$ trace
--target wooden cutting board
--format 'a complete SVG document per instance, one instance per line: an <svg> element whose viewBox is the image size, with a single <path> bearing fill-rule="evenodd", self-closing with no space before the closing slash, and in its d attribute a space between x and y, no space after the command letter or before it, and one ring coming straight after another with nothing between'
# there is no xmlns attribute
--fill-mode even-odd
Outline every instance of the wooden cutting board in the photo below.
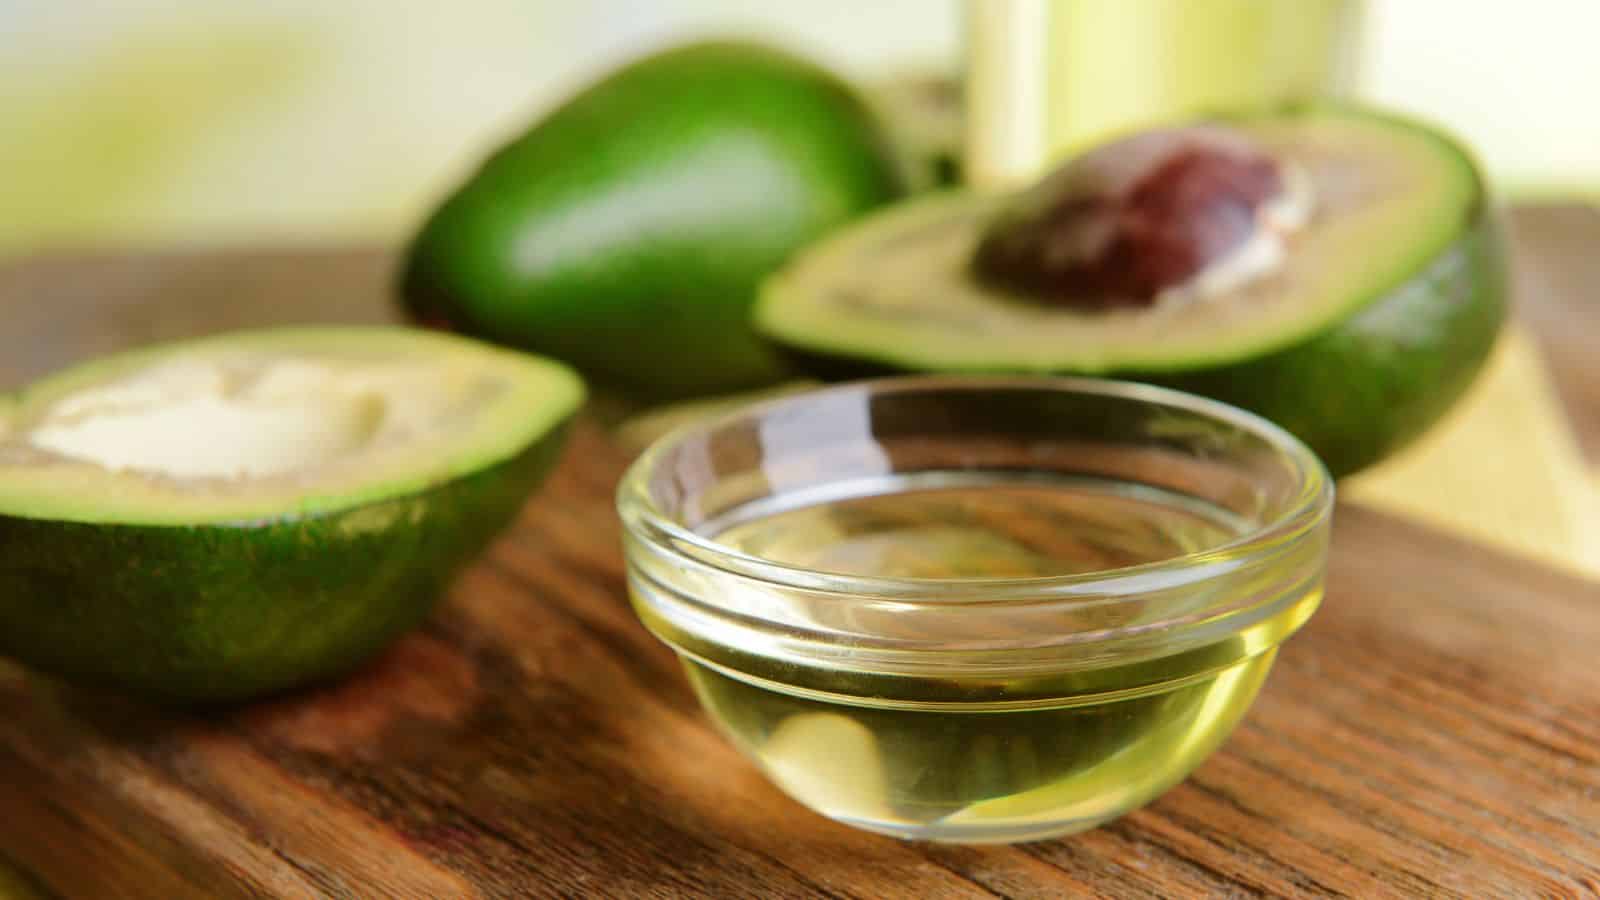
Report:
<svg viewBox="0 0 1600 900"><path fill-rule="evenodd" d="M1256 707L1230 743L1186 782L1147 808L1083 836L1031 845L981 848L911 845L838 827L785 799L706 725L669 652L638 626L626 604L610 492L626 456L592 424L580 429L556 475L503 539L459 581L436 617L365 670L338 684L208 717L173 714L66 688L0 663L0 851L60 895L89 897L288 896L852 897L1382 895L1501 897L1600 895L1600 586L1354 506L1339 508L1326 605L1286 648ZM239 254L50 259L0 273L0 385L124 344L266 322L380 319L387 262L380 254ZM1552 354L1567 396L1597 383Z"/></svg>

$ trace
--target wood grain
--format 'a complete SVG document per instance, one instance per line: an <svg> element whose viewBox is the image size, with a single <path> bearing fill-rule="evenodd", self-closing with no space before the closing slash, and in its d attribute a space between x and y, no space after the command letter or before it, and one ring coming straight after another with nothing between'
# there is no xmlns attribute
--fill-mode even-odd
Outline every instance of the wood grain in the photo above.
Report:
<svg viewBox="0 0 1600 900"><path fill-rule="evenodd" d="M1584 896L1600 889L1600 600L1596 588L1356 508L1340 509L1329 601L1287 649L1255 710L1229 745L1175 792L1112 826L1068 840L1010 848L918 847L858 833L819 819L782 797L705 725L668 652L636 625L624 597L608 488L623 460L593 428L584 428L554 481L482 563L460 582L442 613L368 669L341 684L207 718L172 715L70 690L15 671L0 680L0 846L66 896L742 896L816 896L1287 895Z"/></svg>
<svg viewBox="0 0 1600 900"><path fill-rule="evenodd" d="M822 820L783 797L706 725L669 652L641 629L626 606L610 491L626 458L593 425L580 428L561 468L508 534L457 584L438 615L366 669L341 683L207 717L174 714L64 687L0 663L0 850L63 897L391 896L396 897L1051 897L1319 896L1600 897L1600 588L1357 507L1339 509L1328 602L1287 648L1255 709L1229 744L1175 791L1114 824L1070 839L1016 847L917 846L865 834ZM0 385L115 346L263 322L382 320L387 259L379 254L237 254L41 260L0 272L0 298L9 322L0 339ZM1552 355L1565 397L1587 397L1593 372Z"/></svg>

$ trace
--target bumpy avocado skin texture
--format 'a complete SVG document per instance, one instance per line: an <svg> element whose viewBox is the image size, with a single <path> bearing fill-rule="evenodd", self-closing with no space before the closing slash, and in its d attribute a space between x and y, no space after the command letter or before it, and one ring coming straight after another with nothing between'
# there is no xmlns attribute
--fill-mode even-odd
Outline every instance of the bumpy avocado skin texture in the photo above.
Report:
<svg viewBox="0 0 1600 900"><path fill-rule="evenodd" d="M166 704L201 705L243 700L335 676L357 667L428 614L454 575L507 525L559 456L568 426L563 424L511 459L421 492L324 514L225 524L170 526L86 523L0 516L0 653L73 682L115 688Z"/></svg>
<svg viewBox="0 0 1600 900"><path fill-rule="evenodd" d="M409 251L400 287L404 304L415 318L567 360L601 383L646 399L665 400L759 386L783 378L782 358L751 330L747 315L760 281L797 249L828 230L903 193L901 175L873 114L842 81L806 62L758 45L715 41L669 50L630 65L581 93L490 157L427 221Z"/></svg>

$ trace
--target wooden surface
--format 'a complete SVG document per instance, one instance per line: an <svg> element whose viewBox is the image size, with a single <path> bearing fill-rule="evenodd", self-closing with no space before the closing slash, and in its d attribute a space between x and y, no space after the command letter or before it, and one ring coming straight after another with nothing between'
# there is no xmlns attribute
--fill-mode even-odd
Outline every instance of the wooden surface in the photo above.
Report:
<svg viewBox="0 0 1600 900"><path fill-rule="evenodd" d="M343 683L206 718L174 715L64 688L0 663L0 851L61 895L90 897L367 896L781 897L1188 896L1600 896L1600 587L1351 506L1339 509L1327 603L1284 653L1258 704L1232 741L1185 783L1144 810L1077 838L1010 848L914 846L832 825L785 799L706 726L668 651L643 632L626 606L609 492L625 458L591 427L577 434L564 464L508 535L459 582L439 614L368 669ZM120 345L270 321L364 321L380 317L387 264L381 254L287 253L60 258L0 270L0 386ZM1529 297L1529 320L1559 325L1545 334L1559 381L1590 450L1600 450L1600 400L1581 336L1600 342L1600 298L1577 310L1546 309ZM1577 267L1594 265L1600 222L1558 210L1523 213L1518 234ZM1547 258L1538 271L1551 284L1570 276ZM1571 282L1580 303L1598 278Z"/></svg>
<svg viewBox="0 0 1600 900"><path fill-rule="evenodd" d="M1538 335L1581 447L1589 460L1600 464L1600 206L1554 206L1519 210L1512 220L1518 255L1517 282L1519 313Z"/></svg>

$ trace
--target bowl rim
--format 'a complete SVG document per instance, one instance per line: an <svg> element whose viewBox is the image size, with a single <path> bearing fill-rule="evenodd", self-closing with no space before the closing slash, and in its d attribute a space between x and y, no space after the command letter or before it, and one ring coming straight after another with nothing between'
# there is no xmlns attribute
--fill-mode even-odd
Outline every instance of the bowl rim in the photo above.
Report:
<svg viewBox="0 0 1600 900"><path fill-rule="evenodd" d="M1332 514L1334 482L1319 458L1288 431L1258 415L1221 402L1169 388L1128 381L1076 376L1008 376L912 375L850 381L759 400L677 428L653 442L630 466L615 491L618 511L626 531L659 552L681 561L778 586L822 593L887 599L933 605L1067 600L1075 597L1103 600L1109 596L1129 596L1222 577L1244 565L1257 565L1293 546ZM1296 480L1294 493L1273 515L1220 545L1136 565L1069 574L998 578L916 578L838 573L781 563L739 551L676 520L662 509L649 489L655 472L673 450L742 422L757 421L787 407L808 403L826 395L961 392L977 390L1041 391L1077 395L1092 395L1174 408L1238 428L1262 440L1292 468Z"/></svg>

